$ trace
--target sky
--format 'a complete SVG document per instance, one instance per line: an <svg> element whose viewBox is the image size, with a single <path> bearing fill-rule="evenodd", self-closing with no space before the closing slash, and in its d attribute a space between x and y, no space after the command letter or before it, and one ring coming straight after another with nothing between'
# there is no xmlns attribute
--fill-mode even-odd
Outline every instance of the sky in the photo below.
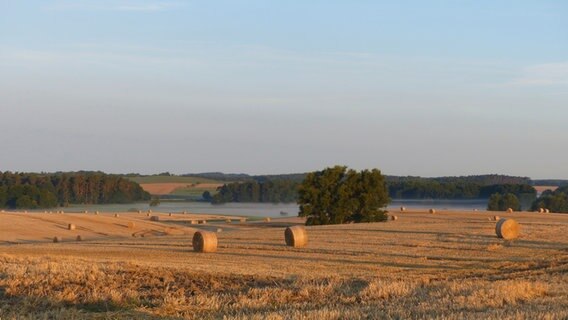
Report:
<svg viewBox="0 0 568 320"><path fill-rule="evenodd" d="M443 176L497 173L542 178L568 178L568 0L389 1L353 0L198 0L176 1L130 0L0 0L0 171L49 171L99 170L111 173L188 173L215 171L256 174L307 172L338 164L357 169L375 168L392 175Z"/></svg>

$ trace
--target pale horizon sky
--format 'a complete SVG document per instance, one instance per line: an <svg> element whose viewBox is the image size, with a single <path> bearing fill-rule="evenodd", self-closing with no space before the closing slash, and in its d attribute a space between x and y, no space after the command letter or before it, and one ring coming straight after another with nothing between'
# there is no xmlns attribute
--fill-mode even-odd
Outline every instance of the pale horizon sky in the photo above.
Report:
<svg viewBox="0 0 568 320"><path fill-rule="evenodd" d="M358 169L377 168L388 175L447 176L497 173L542 178L567 179L568 111L568 2L559 0L445 1L232 0L184 1L123 0L0 0L0 171L58 171L99 170L111 173L189 173L219 171L228 173L273 174L311 171L338 164Z"/></svg>

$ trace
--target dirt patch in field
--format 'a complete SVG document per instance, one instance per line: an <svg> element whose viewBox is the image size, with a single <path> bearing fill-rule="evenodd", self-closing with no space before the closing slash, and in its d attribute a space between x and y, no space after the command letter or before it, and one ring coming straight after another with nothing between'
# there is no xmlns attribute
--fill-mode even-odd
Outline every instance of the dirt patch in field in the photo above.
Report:
<svg viewBox="0 0 568 320"><path fill-rule="evenodd" d="M534 186L534 187L538 193L541 193L547 190L555 191L558 187L559 186Z"/></svg>

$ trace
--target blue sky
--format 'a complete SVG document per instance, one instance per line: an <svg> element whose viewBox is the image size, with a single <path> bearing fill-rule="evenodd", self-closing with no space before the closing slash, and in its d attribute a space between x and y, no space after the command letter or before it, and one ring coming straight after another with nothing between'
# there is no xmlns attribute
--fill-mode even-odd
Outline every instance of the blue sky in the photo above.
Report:
<svg viewBox="0 0 568 320"><path fill-rule="evenodd" d="M152 173L166 171L179 173L210 171L257 173L279 173L315 170L339 163L359 169L376 167L388 174L429 176L498 173L544 178L568 178L564 160L568 157L568 15L567 1L228 1L93 1L22 1L0 0L0 111L2 115L0 170L25 171L85 170Z"/></svg>

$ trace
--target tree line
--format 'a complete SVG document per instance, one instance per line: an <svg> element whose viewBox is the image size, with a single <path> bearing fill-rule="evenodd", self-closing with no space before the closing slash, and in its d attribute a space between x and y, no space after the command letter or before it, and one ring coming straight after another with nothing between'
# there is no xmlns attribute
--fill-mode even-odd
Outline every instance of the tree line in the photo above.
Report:
<svg viewBox="0 0 568 320"><path fill-rule="evenodd" d="M568 186L564 186L553 191L549 190L544 191L541 195L533 204L531 209L535 211L539 210L541 208L549 209L551 212L560 213L568 213Z"/></svg>
<svg viewBox="0 0 568 320"><path fill-rule="evenodd" d="M220 204L230 202L249 202L272 203L287 203L296 202L298 195L297 191L299 183L290 180L284 179L282 180L273 180L237 182L225 184L217 190L219 192L212 196L207 190L203 195L204 199L214 204Z"/></svg>
<svg viewBox="0 0 568 320"><path fill-rule="evenodd" d="M509 193L502 194L496 193L489 198L488 202L487 211L506 211L509 209L516 211L518 211L522 209L521 203L519 199L515 194Z"/></svg>
<svg viewBox="0 0 568 320"><path fill-rule="evenodd" d="M13 173L8 171L0 173L0 208L49 208L59 206L65 207L71 204L91 204L128 203L149 200L151 196L141 188L139 184L117 175L110 175L99 172L39 173Z"/></svg>
<svg viewBox="0 0 568 320"><path fill-rule="evenodd" d="M453 179L448 177L444 178L425 178L387 179L387 184L389 192L389 196L394 199L486 199L495 193L506 194L504 193L523 194L536 198L536 190L523 179L496 179L489 176L483 176L487 179L470 178L465 178L457 177Z"/></svg>
<svg viewBox="0 0 568 320"><path fill-rule="evenodd" d="M488 199L488 210L497 211L503 211L512 208L513 210L547 208L554 212L561 212L568 213L568 186L559 188L555 191L545 191L537 200L537 191L532 187L530 178L498 175L480 175L477 176L429 178L384 176L385 190L390 198L399 199ZM302 189L308 178L314 181L321 181L314 178L313 174L323 174L322 172L316 173L285 175L255 176L253 180L227 183L220 187L217 194L212 195L208 192L204 192L203 199L215 204L230 202L249 202L288 203L301 201L306 189ZM326 168L341 171L341 176L346 176L347 172L345 167Z"/></svg>
<svg viewBox="0 0 568 320"><path fill-rule="evenodd" d="M395 179L389 180L385 178L387 191L391 199L487 199L495 193L504 194L511 193L517 196L521 202L529 206L536 198L537 191L529 184L505 184L483 185L479 181L471 182L464 180L449 181L449 179L440 181L427 178ZM302 181L295 179L281 179L275 178L269 179L264 176L260 179L243 182L234 182L225 184L219 189L217 194L213 195L206 191L203 196L204 200L214 203L239 202L295 202L298 198L298 189Z"/></svg>
<svg viewBox="0 0 568 320"><path fill-rule="evenodd" d="M547 209L555 213L568 213L568 186L564 186L554 191L548 190L543 192L541 196L533 201L530 207L520 205L522 201L518 197L518 196L512 193L508 193L502 194L496 193L491 196L488 203L488 210L493 211L504 211L510 208L514 210L529 209L533 211L539 211L539 209Z"/></svg>

